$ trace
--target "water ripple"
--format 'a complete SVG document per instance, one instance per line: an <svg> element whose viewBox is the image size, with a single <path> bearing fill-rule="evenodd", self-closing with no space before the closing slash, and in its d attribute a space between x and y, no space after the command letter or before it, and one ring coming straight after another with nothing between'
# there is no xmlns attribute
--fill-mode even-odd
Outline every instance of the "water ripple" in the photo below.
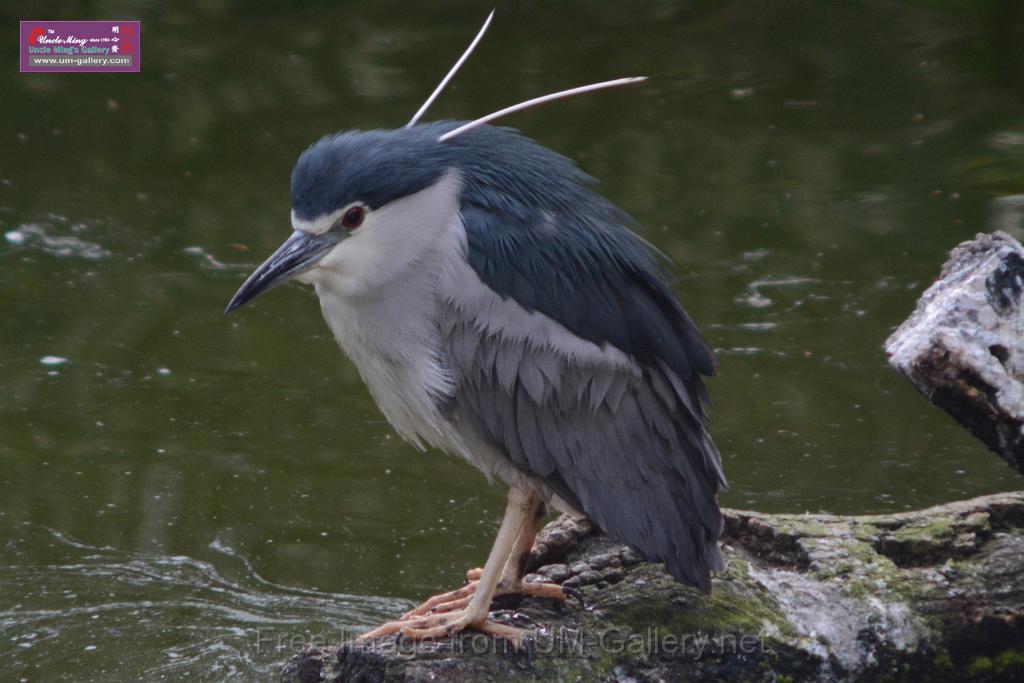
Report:
<svg viewBox="0 0 1024 683"><path fill-rule="evenodd" d="M217 538L209 546L225 559L224 567L189 556L139 553L81 543L54 529L25 524L19 528L34 544L55 543L69 551L62 562L39 564L14 557L14 563L0 565L0 657L9 680L46 678L55 660L74 660L73 669L112 675L121 680L254 680L274 676L296 647L308 641L337 643L409 605L403 601L339 594L280 585L258 576L249 559Z"/></svg>
<svg viewBox="0 0 1024 683"><path fill-rule="evenodd" d="M83 239L74 235L64 235L56 234L52 224L37 223L26 223L15 229L9 230L4 233L5 241L12 246L28 250L36 250L60 257L75 257L90 260L99 260L110 256L111 252L100 245Z"/></svg>

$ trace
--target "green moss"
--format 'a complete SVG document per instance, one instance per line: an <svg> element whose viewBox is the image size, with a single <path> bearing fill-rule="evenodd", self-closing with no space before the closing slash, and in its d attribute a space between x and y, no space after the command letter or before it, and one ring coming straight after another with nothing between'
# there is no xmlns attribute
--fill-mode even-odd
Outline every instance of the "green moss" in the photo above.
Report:
<svg viewBox="0 0 1024 683"><path fill-rule="evenodd" d="M739 633L756 635L762 632L767 624L777 627L780 632L789 633L792 628L782 616L778 605L769 595L753 591L738 591L735 584L748 581L729 582L729 576L734 579L746 578L748 569L745 562L733 561L722 581L718 583L710 596L704 596L687 588L685 607L657 595L620 607L614 620L641 634L653 628L679 634L695 633L714 634Z"/></svg>
<svg viewBox="0 0 1024 683"><path fill-rule="evenodd" d="M1024 676L1024 650L1018 649L1008 649L994 657L981 655L970 660L965 671L967 679L974 681L989 681L1018 680Z"/></svg>
<svg viewBox="0 0 1024 683"><path fill-rule="evenodd" d="M936 656L933 663L936 671L944 673L952 671L953 667L953 661L951 657L948 653L943 653Z"/></svg>
<svg viewBox="0 0 1024 683"><path fill-rule="evenodd" d="M881 530L877 527L871 524L860 523L853 526L851 530L853 537L858 540L870 544L875 543L881 534Z"/></svg>
<svg viewBox="0 0 1024 683"><path fill-rule="evenodd" d="M984 656L978 656L971 660L967 668L967 674L973 678L983 678L989 676L994 670L994 664L991 658Z"/></svg>
<svg viewBox="0 0 1024 683"><path fill-rule="evenodd" d="M860 598L879 594L879 581L887 590L903 584L904 577L902 572L891 559L879 554L869 542L851 537L839 539L838 545L829 552L836 558L831 562L823 564L821 568L810 573L812 577L820 581L837 580L833 583L847 595L854 598Z"/></svg>
<svg viewBox="0 0 1024 683"><path fill-rule="evenodd" d="M843 561L838 561L814 573L815 579L824 580L840 577L844 577L854 572L854 565L849 562Z"/></svg>
<svg viewBox="0 0 1024 683"><path fill-rule="evenodd" d="M1018 650L1006 650L995 659L995 665L997 673L1001 675L1005 675L1013 673L1017 675L1024 674L1024 651Z"/></svg>
<svg viewBox="0 0 1024 683"><path fill-rule="evenodd" d="M605 649L598 648L590 651L591 657L558 657L553 660L545 661L536 667L541 679L548 680L571 681L594 680L604 680L612 678L616 662L614 655Z"/></svg>
<svg viewBox="0 0 1024 683"><path fill-rule="evenodd" d="M927 524L913 525L908 525L895 530L892 535L893 540L908 542L920 541L925 542L930 542L954 537L956 532L954 528L955 522L954 517L940 517L930 520Z"/></svg>
<svg viewBox="0 0 1024 683"><path fill-rule="evenodd" d="M788 519L782 528L790 534L800 537L819 537L832 535L833 531L829 526L818 522Z"/></svg>

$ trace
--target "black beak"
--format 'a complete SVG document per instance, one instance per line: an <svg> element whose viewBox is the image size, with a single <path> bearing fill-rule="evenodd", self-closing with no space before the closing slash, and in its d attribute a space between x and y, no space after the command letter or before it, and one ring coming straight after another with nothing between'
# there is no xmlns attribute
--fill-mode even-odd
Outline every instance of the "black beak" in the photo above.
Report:
<svg viewBox="0 0 1024 683"><path fill-rule="evenodd" d="M313 235L296 230L272 255L251 274L232 298L224 311L226 315L263 293L301 273L311 269L343 237L333 230L320 235Z"/></svg>

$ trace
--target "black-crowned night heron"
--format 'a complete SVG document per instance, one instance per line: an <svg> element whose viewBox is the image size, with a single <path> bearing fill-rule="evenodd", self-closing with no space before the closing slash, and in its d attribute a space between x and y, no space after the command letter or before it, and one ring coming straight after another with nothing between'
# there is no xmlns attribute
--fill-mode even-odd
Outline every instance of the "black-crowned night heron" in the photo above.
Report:
<svg viewBox="0 0 1024 683"><path fill-rule="evenodd" d="M677 580L710 591L711 573L724 567L717 543L723 524L715 493L726 484L718 453L707 430L703 376L713 374L714 356L667 284L658 255L630 230L630 216L590 189L592 181L568 159L507 128L440 121L388 131L351 131L323 138L300 155L291 178L292 236L246 280L229 304L228 312L292 277L315 287L325 319L391 425L409 442L454 453L510 487L504 519L484 568L470 572L468 586L433 597L414 611L365 635L400 633L409 638L439 637L470 627L521 643L522 631L486 619L494 595L516 593L566 599L559 585L523 582L524 566L547 506L587 517L612 537L665 566Z"/></svg>

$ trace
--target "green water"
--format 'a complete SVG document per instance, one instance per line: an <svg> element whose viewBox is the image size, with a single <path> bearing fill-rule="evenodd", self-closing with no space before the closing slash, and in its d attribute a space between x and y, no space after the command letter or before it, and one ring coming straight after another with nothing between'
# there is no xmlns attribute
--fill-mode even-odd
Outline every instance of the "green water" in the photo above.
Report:
<svg viewBox="0 0 1024 683"><path fill-rule="evenodd" d="M201 680L273 678L292 645L312 635L331 642L392 615L415 598L459 583L463 570L484 560L505 496L468 466L440 453L418 453L394 436L330 336L310 291L286 286L225 320L220 311L250 269L289 235L288 175L299 152L322 134L352 127L402 126L475 31L491 5L321 4L274 10L221 0L192 3L64 2L33 17L142 19L143 72L133 75L20 75L9 57L0 71L0 675L3 680ZM1022 210L1012 197L1024 192L1024 134L1021 12L1013 2L722 2L569 3L501 5L492 32L430 116L472 117L545 92L624 75L650 75L643 87L591 96L516 116L509 123L580 162L678 264L678 294L720 355L720 373L712 383L713 427L733 487L722 503L771 511L873 512L908 509L1021 486L1019 478L888 369L881 346L957 242L997 226L1021 234ZM5 25L24 17L5 9Z"/></svg>

